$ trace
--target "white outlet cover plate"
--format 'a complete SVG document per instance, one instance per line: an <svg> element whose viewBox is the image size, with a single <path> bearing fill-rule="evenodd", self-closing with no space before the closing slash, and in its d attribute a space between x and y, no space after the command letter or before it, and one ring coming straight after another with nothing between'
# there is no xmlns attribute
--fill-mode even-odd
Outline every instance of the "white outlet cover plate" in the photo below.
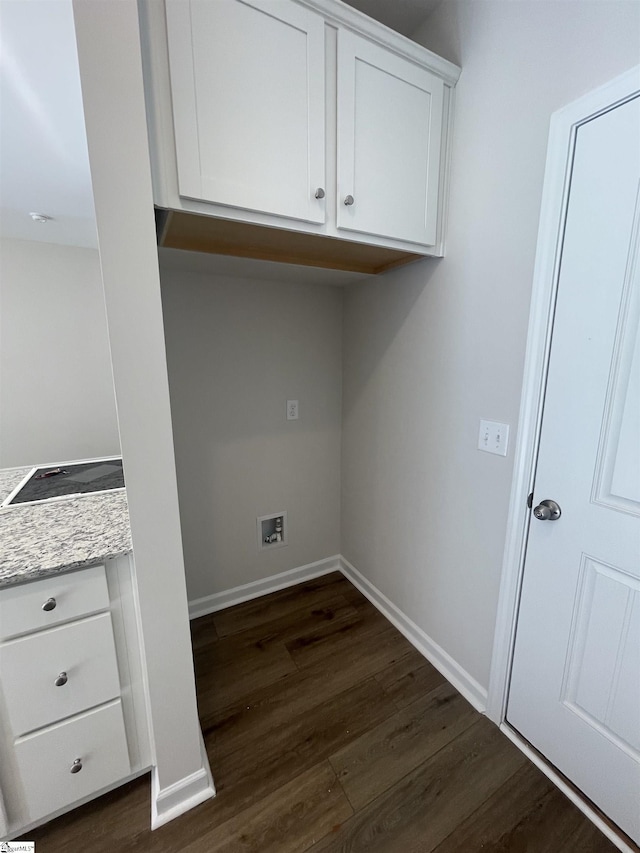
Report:
<svg viewBox="0 0 640 853"><path fill-rule="evenodd" d="M299 411L298 400L287 400L287 405L286 409L287 415L287 420L294 420L298 419L299 415Z"/></svg>
<svg viewBox="0 0 640 853"><path fill-rule="evenodd" d="M507 456L509 433L509 425L507 424L485 420L481 420L480 425L478 441L478 449L483 451L502 456Z"/></svg>

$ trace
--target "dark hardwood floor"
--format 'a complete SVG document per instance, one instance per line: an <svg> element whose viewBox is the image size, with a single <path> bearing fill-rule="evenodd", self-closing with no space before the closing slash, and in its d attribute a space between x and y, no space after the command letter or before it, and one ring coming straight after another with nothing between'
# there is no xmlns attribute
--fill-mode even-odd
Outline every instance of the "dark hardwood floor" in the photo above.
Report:
<svg viewBox="0 0 640 853"><path fill-rule="evenodd" d="M149 829L150 801L148 777L141 778L29 834L38 851L148 851L152 853L290 853L338 851L401 853L509 851L516 853L614 853L615 848L492 724L474 710L349 582L336 573L194 621L192 631L201 722L218 792L217 797L152 833Z"/></svg>

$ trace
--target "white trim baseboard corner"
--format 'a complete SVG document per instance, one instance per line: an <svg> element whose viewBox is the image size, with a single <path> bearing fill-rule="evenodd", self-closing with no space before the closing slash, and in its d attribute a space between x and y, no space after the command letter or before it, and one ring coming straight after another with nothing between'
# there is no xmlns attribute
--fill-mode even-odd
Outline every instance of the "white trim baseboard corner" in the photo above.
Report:
<svg viewBox="0 0 640 853"><path fill-rule="evenodd" d="M348 561L339 554L328 558L218 593L189 602L189 617L194 619L220 610L336 571L340 572L361 591L381 613L393 624L426 659L430 661L461 694L481 713L486 713L487 692L468 672L371 583Z"/></svg>
<svg viewBox="0 0 640 853"><path fill-rule="evenodd" d="M405 637L470 703L479 712L486 713L487 692L468 672L366 578L348 561L344 557L340 557L340 569L346 578L356 586L360 591Z"/></svg>
<svg viewBox="0 0 640 853"><path fill-rule="evenodd" d="M273 592L340 570L340 555L336 555L308 564L256 581L194 600L189 602L189 618L194 619Z"/></svg>
<svg viewBox="0 0 640 853"><path fill-rule="evenodd" d="M640 66L636 66L603 86L560 109L551 117L532 291L530 314L512 484L487 701L487 716L499 726L505 719L509 679L515 637L516 619L526 549L529 513L527 498L533 487L556 298L561 251L576 133L579 126L605 111L637 95L640 88Z"/></svg>
<svg viewBox="0 0 640 853"><path fill-rule="evenodd" d="M590 821L594 823L603 834L623 853L637 853L637 848L633 847L604 820L601 815L591 804L587 799L580 795L573 786L568 784L563 776L531 747L529 743L515 730L506 722L500 723L500 729L505 736L517 746L520 751L528 757L568 798Z"/></svg>
<svg viewBox="0 0 640 853"><path fill-rule="evenodd" d="M200 745L202 765L197 771L181 779L164 789L160 789L158 780L157 767L152 768L151 781L151 830L156 829L216 795L216 792L202 735L200 732Z"/></svg>

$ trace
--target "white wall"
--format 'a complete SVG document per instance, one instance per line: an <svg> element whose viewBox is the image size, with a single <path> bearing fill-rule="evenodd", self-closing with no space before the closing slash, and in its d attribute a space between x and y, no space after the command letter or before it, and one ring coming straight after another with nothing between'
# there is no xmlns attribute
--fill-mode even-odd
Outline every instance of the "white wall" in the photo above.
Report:
<svg viewBox="0 0 640 853"><path fill-rule="evenodd" d="M117 454L120 448L101 273L97 250L35 242L5 239L0 242L0 468Z"/></svg>
<svg viewBox="0 0 640 853"><path fill-rule="evenodd" d="M342 290L335 287L232 278L161 269L164 318L187 584L191 601L340 553L340 475ZM257 551L256 517L287 510L289 545L269 551ZM286 399L299 399L299 420L285 420Z"/></svg>
<svg viewBox="0 0 640 853"><path fill-rule="evenodd" d="M488 680L509 497L549 118L553 111L629 68L640 58L640 5L636 2L556 2L447 0L438 7L415 38L427 47L462 65L455 106L455 128L447 255L444 260L426 260L346 290L344 332L342 553L486 689ZM480 417L511 423L510 452L506 459L478 452L476 446Z"/></svg>
<svg viewBox="0 0 640 853"><path fill-rule="evenodd" d="M151 782L152 828L172 818L214 794L198 719L182 548L165 351L140 50L140 35L136 0L73 0L74 16L95 210L122 446L134 558L134 578L145 665L154 760Z"/></svg>

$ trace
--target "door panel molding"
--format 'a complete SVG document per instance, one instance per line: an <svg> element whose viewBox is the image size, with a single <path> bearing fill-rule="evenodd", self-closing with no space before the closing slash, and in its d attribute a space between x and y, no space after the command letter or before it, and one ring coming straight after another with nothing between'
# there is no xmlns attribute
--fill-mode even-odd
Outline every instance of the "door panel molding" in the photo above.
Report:
<svg viewBox="0 0 640 853"><path fill-rule="evenodd" d="M637 671L637 647L636 638L639 631L640 603L640 582L625 571L583 553L576 592L573 618L560 699L565 706L636 761L640 760L640 744L638 732L630 731L628 725L621 729L618 724L625 717L617 713L620 703L632 702L631 692L640 689L635 678L621 679L621 672ZM609 595L608 611L615 610L610 624L621 626L617 632L606 632L604 646L600 639L603 635L598 628L597 599L605 597L605 586ZM602 676L595 685L582 683L582 673L598 670Z"/></svg>
<svg viewBox="0 0 640 853"><path fill-rule="evenodd" d="M638 322L640 314L640 182L636 194L636 202L618 323L603 418L601 435L591 500L595 503L640 517L640 448L636 438L640 433L640 402L637 385L631 384L631 377L639 375L640 367L640 335ZM634 456L634 465L619 464L622 454L629 458ZM621 445L627 453L620 454Z"/></svg>

